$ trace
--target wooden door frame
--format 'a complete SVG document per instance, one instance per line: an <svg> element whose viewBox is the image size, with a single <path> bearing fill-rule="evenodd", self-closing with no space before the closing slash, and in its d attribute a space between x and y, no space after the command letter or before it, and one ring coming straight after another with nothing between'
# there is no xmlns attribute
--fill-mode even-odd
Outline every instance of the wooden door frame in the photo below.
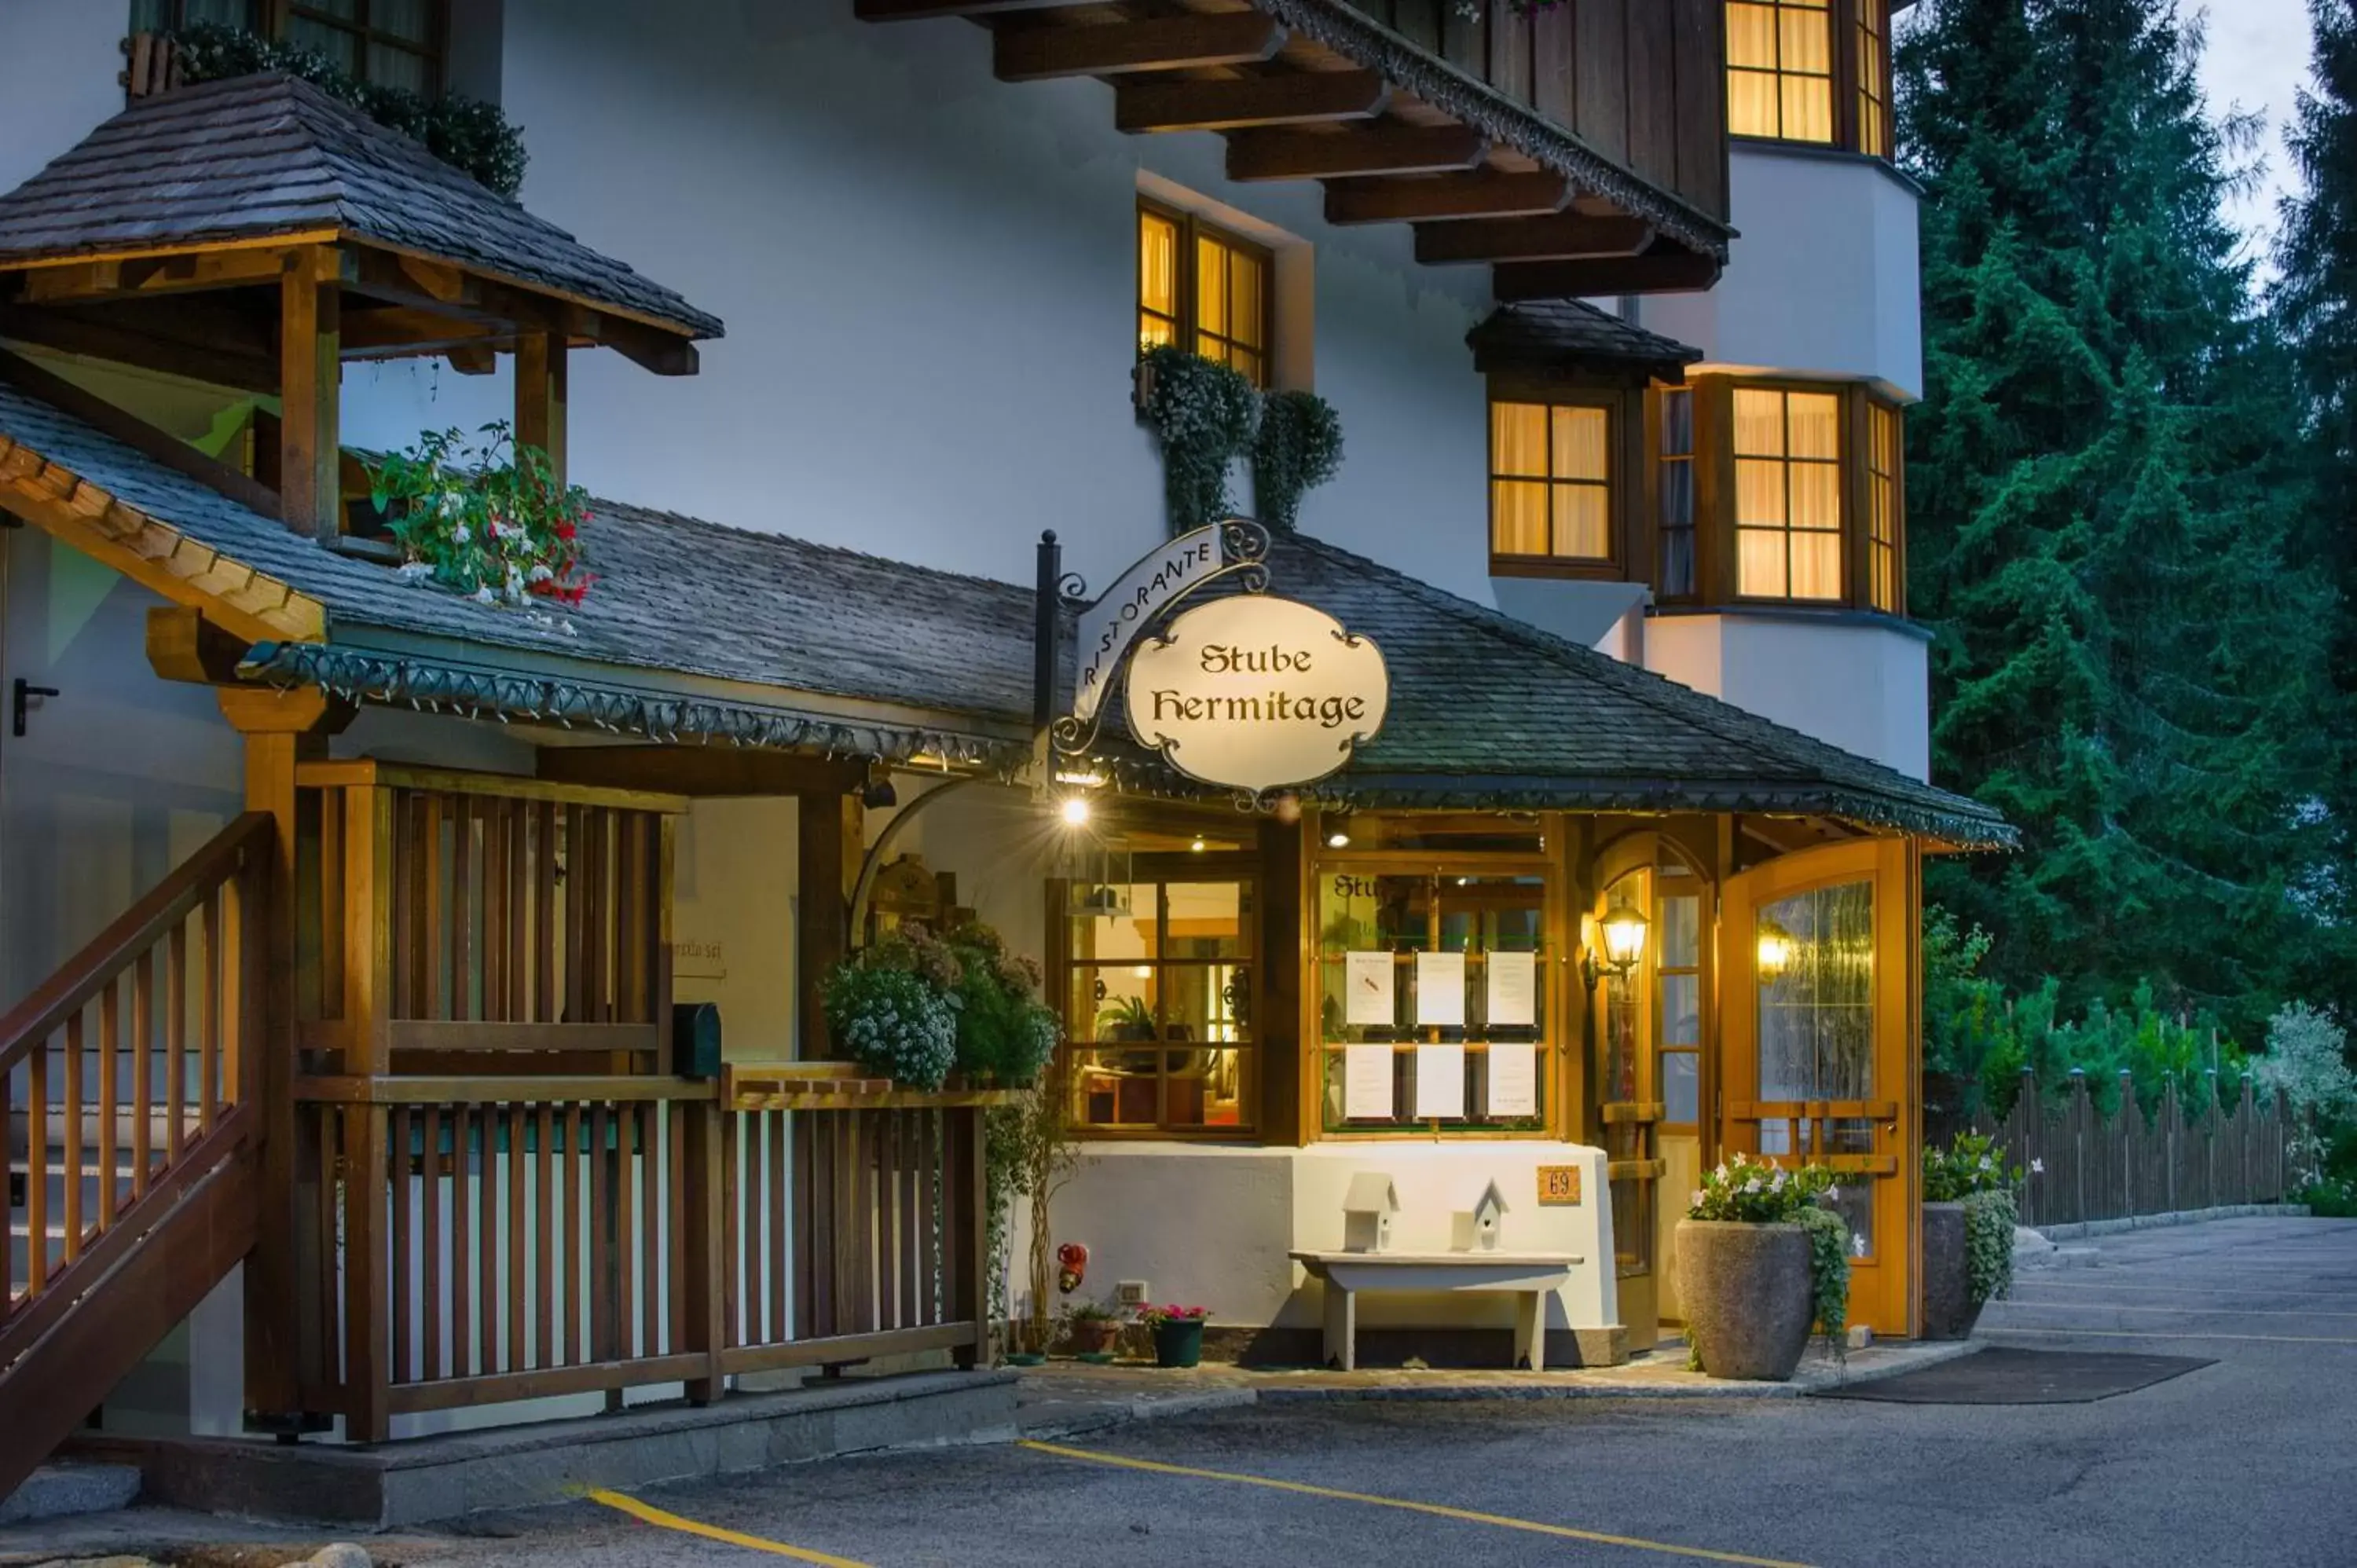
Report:
<svg viewBox="0 0 2357 1568"><path fill-rule="evenodd" d="M1714 1119L1721 1149L1758 1152L1758 1118L1738 1113L1758 1099L1757 945L1750 938L1757 909L1769 902L1815 888L1864 880L1875 888L1875 1092L1870 1103L1891 1111L1869 1118L1879 1124L1873 1159L1889 1163L1878 1191L1875 1258L1854 1270L1850 1319L1889 1337L1913 1337L1920 1329L1921 1226L1920 846L1905 838L1859 840L1795 851L1727 878L1723 891L1717 1021L1720 1094Z"/></svg>

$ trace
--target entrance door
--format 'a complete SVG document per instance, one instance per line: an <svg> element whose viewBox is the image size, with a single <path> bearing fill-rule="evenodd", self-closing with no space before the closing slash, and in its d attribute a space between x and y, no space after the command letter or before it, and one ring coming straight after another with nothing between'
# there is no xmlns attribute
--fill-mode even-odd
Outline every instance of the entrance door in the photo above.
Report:
<svg viewBox="0 0 2357 1568"><path fill-rule="evenodd" d="M1653 1050L1655 1026L1651 1004L1656 945L1648 940L1635 965L1624 972L1603 972L1598 989L1597 1104L1601 1143L1606 1149L1620 1312L1634 1349L1648 1350L1656 1342L1659 1319L1655 1216L1662 1167L1654 1140L1662 1113ZM1619 913L1633 913L1648 922L1650 935L1657 931L1653 897L1654 869L1649 862L1609 879L1594 915L1599 926Z"/></svg>
<svg viewBox="0 0 2357 1568"><path fill-rule="evenodd" d="M1763 1155L1780 1164L1828 1165L1840 1174L1838 1208L1852 1230L1850 1321L1893 1337L1915 1333L1920 1159L1915 1025L1917 897L1914 853L1904 841L1864 841L1792 853L1727 882L1721 943L1721 1146Z"/></svg>

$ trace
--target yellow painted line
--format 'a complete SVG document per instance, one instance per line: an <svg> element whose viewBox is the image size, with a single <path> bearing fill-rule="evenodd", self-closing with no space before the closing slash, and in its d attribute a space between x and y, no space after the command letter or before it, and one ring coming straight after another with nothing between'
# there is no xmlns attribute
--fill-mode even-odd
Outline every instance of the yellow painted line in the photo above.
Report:
<svg viewBox="0 0 2357 1568"><path fill-rule="evenodd" d="M653 1526L734 1545L749 1551L781 1556L830 1568L870 1568L867 1564L700 1522L657 1509L622 1493L593 1487L585 1494L590 1499Z"/></svg>
<svg viewBox="0 0 2357 1568"><path fill-rule="evenodd" d="M1761 1568L1807 1568L1806 1564L1584 1530L1414 1500L1326 1487L1305 1483L1162 1463L1026 1440L1019 1446L1055 1456L1153 1473L1230 1482L1318 1498L1383 1507L1526 1532L1685 1558Z"/></svg>
<svg viewBox="0 0 2357 1568"><path fill-rule="evenodd" d="M1997 1335L2043 1335L2062 1337L2122 1337L2144 1339L2203 1340L2330 1345L2357 1345L2357 1337L2307 1337L2224 1334L2190 1330L2179 1332L2029 1327L1991 1325L1988 1332Z"/></svg>

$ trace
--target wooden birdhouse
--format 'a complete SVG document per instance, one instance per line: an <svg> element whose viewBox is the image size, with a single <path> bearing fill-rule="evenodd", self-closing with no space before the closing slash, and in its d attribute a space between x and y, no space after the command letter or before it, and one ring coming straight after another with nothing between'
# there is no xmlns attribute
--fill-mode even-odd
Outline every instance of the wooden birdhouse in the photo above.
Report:
<svg viewBox="0 0 2357 1568"><path fill-rule="evenodd" d="M1345 1224L1344 1251L1359 1252L1380 1252L1389 1249L1393 1216L1400 1208L1392 1177L1383 1173L1362 1172L1352 1176L1344 1201Z"/></svg>

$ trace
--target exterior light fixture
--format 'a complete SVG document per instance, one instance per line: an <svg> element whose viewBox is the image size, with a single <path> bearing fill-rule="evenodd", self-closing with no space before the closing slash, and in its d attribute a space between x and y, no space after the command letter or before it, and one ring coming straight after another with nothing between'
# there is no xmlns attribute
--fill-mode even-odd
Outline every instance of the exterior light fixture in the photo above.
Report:
<svg viewBox="0 0 2357 1568"><path fill-rule="evenodd" d="M1091 820L1092 812L1091 803L1084 795L1074 794L1064 797L1059 808L1060 818L1065 826L1076 829L1086 825Z"/></svg>
<svg viewBox="0 0 2357 1568"><path fill-rule="evenodd" d="M1621 978L1627 976L1641 959L1650 921L1635 908L1623 907L1612 909L1598 924L1603 955L1600 962L1594 946L1585 954L1583 971L1587 985L1593 990L1606 972Z"/></svg>
<svg viewBox="0 0 2357 1568"><path fill-rule="evenodd" d="M1191 853L1200 854L1207 850L1207 842L1204 838L1198 836L1192 840L1189 847Z"/></svg>
<svg viewBox="0 0 2357 1568"><path fill-rule="evenodd" d="M1773 920L1762 920L1760 926L1756 948L1756 964L1758 978L1761 983L1771 983L1781 978L1789 968L1797 952L1797 945L1792 936Z"/></svg>
<svg viewBox="0 0 2357 1568"><path fill-rule="evenodd" d="M1329 833L1326 841L1329 847L1339 849L1348 847L1351 841L1348 832L1339 829Z"/></svg>

